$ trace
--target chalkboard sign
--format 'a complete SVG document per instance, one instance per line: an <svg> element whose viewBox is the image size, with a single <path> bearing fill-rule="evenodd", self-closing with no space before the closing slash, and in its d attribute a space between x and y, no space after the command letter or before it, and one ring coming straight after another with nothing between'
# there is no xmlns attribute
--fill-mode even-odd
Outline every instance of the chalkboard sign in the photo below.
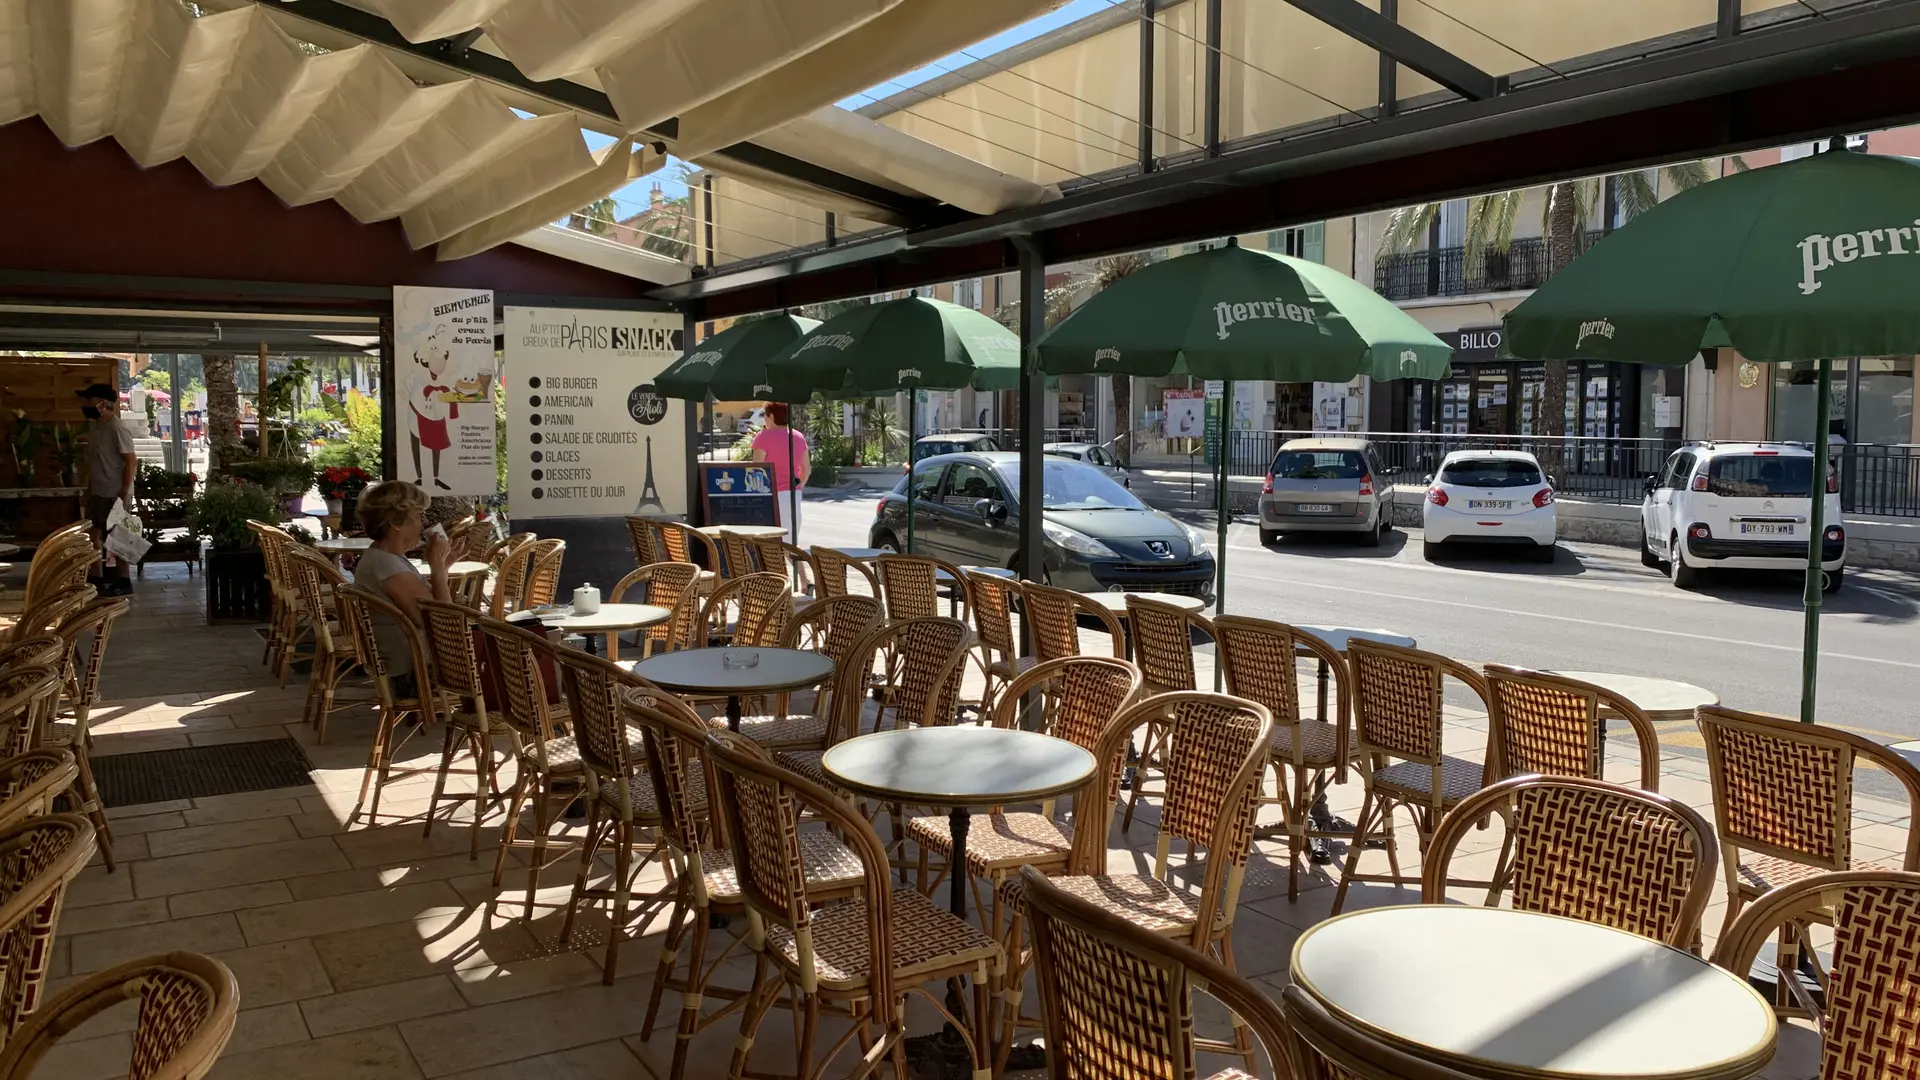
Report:
<svg viewBox="0 0 1920 1080"><path fill-rule="evenodd" d="M700 466L700 482L705 522L709 525L756 525L775 526L779 525L773 470L770 464L753 462L702 462Z"/></svg>

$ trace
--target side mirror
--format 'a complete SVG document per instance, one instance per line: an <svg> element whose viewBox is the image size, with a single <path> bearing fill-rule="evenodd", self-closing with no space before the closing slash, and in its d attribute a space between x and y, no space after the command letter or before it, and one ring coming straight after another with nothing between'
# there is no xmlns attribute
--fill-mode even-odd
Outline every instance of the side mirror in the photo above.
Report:
<svg viewBox="0 0 1920 1080"><path fill-rule="evenodd" d="M995 522L1003 522L1008 519L1009 513L1007 505L1003 502L982 499L975 502L975 510L985 519Z"/></svg>
<svg viewBox="0 0 1920 1080"><path fill-rule="evenodd" d="M1644 479L1643 490L1646 495L1651 495L1659 488L1659 480L1657 475L1650 474Z"/></svg>
<svg viewBox="0 0 1920 1080"><path fill-rule="evenodd" d="M1429 473L1424 476L1421 482L1423 486L1430 486L1433 482L1434 478L1433 474Z"/></svg>

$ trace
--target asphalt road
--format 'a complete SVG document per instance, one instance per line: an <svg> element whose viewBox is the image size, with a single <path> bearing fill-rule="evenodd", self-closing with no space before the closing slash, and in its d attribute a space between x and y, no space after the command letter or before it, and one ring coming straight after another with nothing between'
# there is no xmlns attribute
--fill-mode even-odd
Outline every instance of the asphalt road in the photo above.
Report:
<svg viewBox="0 0 1920 1080"><path fill-rule="evenodd" d="M1252 525L1235 525L1229 531L1227 611L1297 623L1390 629L1416 638L1421 646L1473 663L1498 662L1541 669L1604 670L1683 680L1711 688L1731 707L1798 715L1802 622L1800 582L1791 575L1721 572L1699 591L1681 592L1629 550L1597 545L1564 544L1555 564L1535 564L1492 553L1458 555L1437 566L1422 559L1417 532L1393 531L1382 548L1366 549L1340 538L1297 540L1274 550L1261 547ZM1844 589L1828 599L1821 629L1820 719L1889 743L1920 737L1920 575L1849 569ZM811 499L802 518L805 543L865 544L878 494ZM1662 743L1679 747L1700 745L1691 725L1663 724Z"/></svg>

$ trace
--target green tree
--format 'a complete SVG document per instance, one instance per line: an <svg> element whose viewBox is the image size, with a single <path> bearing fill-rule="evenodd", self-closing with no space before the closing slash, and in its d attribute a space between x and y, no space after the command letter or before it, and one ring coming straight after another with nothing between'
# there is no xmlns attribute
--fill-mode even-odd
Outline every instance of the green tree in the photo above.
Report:
<svg viewBox="0 0 1920 1080"><path fill-rule="evenodd" d="M617 202L610 196L605 196L592 202L570 216L568 224L572 228L598 235L605 235L611 232L617 221L619 210Z"/></svg>
<svg viewBox="0 0 1920 1080"><path fill-rule="evenodd" d="M1082 300L1145 268L1153 262L1152 252L1136 252L1094 260L1087 268L1074 272L1061 284L1043 292L1045 328L1050 329L1065 319ZM1116 422L1115 453L1123 465L1131 464L1132 422L1131 377L1111 375ZM992 315L996 320L1017 331L1022 317L1021 302L1017 299L1000 306Z"/></svg>

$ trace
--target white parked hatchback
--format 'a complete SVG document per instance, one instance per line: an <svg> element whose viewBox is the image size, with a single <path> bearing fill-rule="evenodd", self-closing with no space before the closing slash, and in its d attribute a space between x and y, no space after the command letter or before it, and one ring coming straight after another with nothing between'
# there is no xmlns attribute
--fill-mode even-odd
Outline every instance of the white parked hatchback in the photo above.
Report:
<svg viewBox="0 0 1920 1080"><path fill-rule="evenodd" d="M1531 552L1538 561L1551 562L1556 552L1557 520L1554 491L1537 458L1527 452L1507 450L1462 450L1448 454L1431 480L1423 508L1423 554L1429 561L1437 558L1444 545L1467 544L1509 545Z"/></svg>
<svg viewBox="0 0 1920 1080"><path fill-rule="evenodd" d="M1660 473L1647 478L1643 507L1642 562L1667 571L1678 588L1692 588L1701 570L1712 568L1803 570L1807 564L1814 454L1806 446L1792 443L1703 442L1686 445L1669 457ZM1843 582L1846 542L1836 472L1828 471L1821 556L1827 592L1836 592Z"/></svg>

